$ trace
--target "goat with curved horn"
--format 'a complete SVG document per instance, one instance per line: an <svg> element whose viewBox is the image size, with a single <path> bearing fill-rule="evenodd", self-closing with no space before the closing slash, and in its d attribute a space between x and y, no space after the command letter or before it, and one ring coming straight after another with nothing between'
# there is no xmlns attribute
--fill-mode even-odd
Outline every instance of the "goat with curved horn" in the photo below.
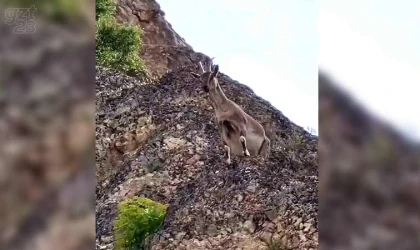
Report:
<svg viewBox="0 0 420 250"><path fill-rule="evenodd" d="M228 98L226 96L220 86L217 78L219 73L219 66L214 64L214 68L212 71L212 59L209 60L208 67L209 71L205 71L201 62L199 62L201 68L203 72L201 75L191 72L193 76L200 79L204 91L208 93L214 107L217 124L222 139L225 152L225 157L228 164L231 164L231 154L245 156L255 156L260 155L266 157L268 157L270 149L270 141L265 132L263 126L247 113L237 104Z"/></svg>
<svg viewBox="0 0 420 250"><path fill-rule="evenodd" d="M200 68L201 68L203 73L205 73L206 72L200 60L199 64Z"/></svg>

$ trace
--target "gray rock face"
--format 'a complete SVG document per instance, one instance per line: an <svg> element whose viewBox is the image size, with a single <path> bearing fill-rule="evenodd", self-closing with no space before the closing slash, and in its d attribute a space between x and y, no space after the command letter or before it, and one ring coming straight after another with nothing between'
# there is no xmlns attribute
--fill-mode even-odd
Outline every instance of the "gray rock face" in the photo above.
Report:
<svg viewBox="0 0 420 250"><path fill-rule="evenodd" d="M92 227L94 220L93 204L94 194L92 189L94 185L93 164L89 156L94 152L93 140L94 136L94 87L92 83L94 72L94 43L89 26L93 24L84 22L82 28L53 23L42 14L40 6L36 16L37 27L35 33L18 35L13 32L14 26L0 24L0 187L0 222L0 249L19 250L56 249L59 243L61 250L84 249L91 249L95 239ZM0 12L5 13L3 1ZM64 242L62 235L66 235L68 240Z"/></svg>
<svg viewBox="0 0 420 250"><path fill-rule="evenodd" d="M245 238L257 244L252 235L281 228L281 235L289 245L317 248L317 241L314 235L317 230L317 139L294 124L268 103L257 96L248 88L221 74L220 83L226 94L264 124L272 125L275 132L271 135L272 153L268 160L233 157L233 166L227 166L223 159L223 149L213 116L213 111L208 109L211 104L189 72L197 69L196 64L167 74L156 84L148 84L113 71L97 67L97 88L103 92L97 100L97 144L102 145L107 138L111 138L111 146L100 148L109 156L112 149L112 143L131 133L152 127L154 132L150 132L147 139L130 153L120 152L120 162L111 166L117 170L107 178L105 186L98 182L97 189L97 226L98 238L112 235L112 226L118 202L133 195L144 196L169 205L165 222L160 235L170 234L172 238L190 249L197 249L199 244L216 244L226 241L226 249L234 248ZM112 118L118 108L130 106L132 102L138 103L137 108L116 118ZM152 249L176 249L170 241L155 241ZM150 121L141 128L129 127L143 116L150 116ZM163 163L147 173L143 170L151 161L145 159L157 159ZM143 185L134 187L129 184L135 178L144 178ZM302 139L306 147L295 147L293 142L298 135ZM117 120L119 125L116 129L106 123L111 119ZM107 159L98 159L97 164L98 168L106 166ZM252 221L245 233L241 224L247 221ZM312 220L308 229L299 225ZM278 211L278 216L268 211ZM114 86L105 91L106 86ZM202 243L205 238L210 243ZM299 157L310 155L315 157ZM121 95L113 94L120 91ZM193 244L194 240L201 243Z"/></svg>
<svg viewBox="0 0 420 250"><path fill-rule="evenodd" d="M420 197L418 193L420 186L420 170L419 145L408 141L390 126L374 117L355 101L346 93L338 88L333 79L325 73L319 74L320 123L322 138L319 145L321 159L326 159L321 162L321 169L322 181L319 186L319 196L322 201L322 208L318 214L323 226L319 229L323 236L322 245L325 249L361 250L366 249L420 249L420 243L415 235L420 233Z"/></svg>
<svg viewBox="0 0 420 250"><path fill-rule="evenodd" d="M139 51L141 58L145 61L149 74L154 77L159 78L169 71L179 68L184 66L192 61L196 61L205 55L194 52L192 48L172 27L165 19L165 14L161 9L159 4L153 0L138 0L134 1L128 0L118 0L116 18L120 22L138 25L142 28L142 50Z"/></svg>

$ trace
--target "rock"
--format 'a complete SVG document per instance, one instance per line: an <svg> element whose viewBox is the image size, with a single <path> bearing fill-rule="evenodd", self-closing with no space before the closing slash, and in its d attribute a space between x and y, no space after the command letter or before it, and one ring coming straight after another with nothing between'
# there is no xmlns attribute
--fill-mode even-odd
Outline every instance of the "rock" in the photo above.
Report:
<svg viewBox="0 0 420 250"><path fill-rule="evenodd" d="M162 238L166 240L170 238L170 234L168 233L163 233L161 236Z"/></svg>
<svg viewBox="0 0 420 250"><path fill-rule="evenodd" d="M230 219L234 217L236 215L233 213L229 212L225 214L225 218Z"/></svg>
<svg viewBox="0 0 420 250"><path fill-rule="evenodd" d="M210 224L207 228L207 234L211 236L215 236L217 232L217 228L214 224Z"/></svg>
<svg viewBox="0 0 420 250"><path fill-rule="evenodd" d="M274 221L277 217L277 210L275 209L271 209L273 210L269 210L265 212L265 213L269 220Z"/></svg>
<svg viewBox="0 0 420 250"><path fill-rule="evenodd" d="M125 113L127 113L131 111L131 107L129 106L125 106L118 108L116 112L116 116L120 116Z"/></svg>
<svg viewBox="0 0 420 250"><path fill-rule="evenodd" d="M204 240L198 243L198 245L205 247L205 249L211 249L212 247L212 246L209 240L205 239Z"/></svg>
<svg viewBox="0 0 420 250"><path fill-rule="evenodd" d="M164 139L164 143L170 151L171 150L172 150L184 145L185 145L186 141L182 139L173 137L168 137Z"/></svg>
<svg viewBox="0 0 420 250"><path fill-rule="evenodd" d="M255 225L253 221L252 220L248 220L243 223L243 228L248 232L252 234L253 232L254 234L255 229Z"/></svg>
<svg viewBox="0 0 420 250"><path fill-rule="evenodd" d="M212 247L216 247L220 245L220 243L216 240L218 239L213 238L209 238L208 240Z"/></svg>
<svg viewBox="0 0 420 250"><path fill-rule="evenodd" d="M116 129L119 125L118 121L116 120L114 120L110 122L109 126L114 129Z"/></svg>
<svg viewBox="0 0 420 250"><path fill-rule="evenodd" d="M139 121L137 122L139 127L142 127L148 124L149 117L141 117L137 120Z"/></svg>
<svg viewBox="0 0 420 250"><path fill-rule="evenodd" d="M248 191L252 193L255 193L257 188L257 186L258 185L253 184L249 185L246 189Z"/></svg>
<svg viewBox="0 0 420 250"><path fill-rule="evenodd" d="M178 178L176 178L171 182L176 185L182 182L183 181Z"/></svg>
<svg viewBox="0 0 420 250"><path fill-rule="evenodd" d="M199 220L195 222L195 231L196 231L200 234L204 233L206 229L205 226L206 228L205 222L204 224L203 220Z"/></svg>
<svg viewBox="0 0 420 250"><path fill-rule="evenodd" d="M238 194L237 196L237 200L238 202L242 202L244 198L241 194Z"/></svg>
<svg viewBox="0 0 420 250"><path fill-rule="evenodd" d="M304 223L303 226L304 229L302 230L305 232L309 232L310 228L311 230L312 224L310 223Z"/></svg>
<svg viewBox="0 0 420 250"><path fill-rule="evenodd" d="M194 155L194 156L189 159L188 159L186 163L189 165L193 165L194 164L200 160L200 156L198 155Z"/></svg>
<svg viewBox="0 0 420 250"><path fill-rule="evenodd" d="M105 180L104 182L103 180L102 187L103 188L104 188L109 184L109 180Z"/></svg>
<svg viewBox="0 0 420 250"><path fill-rule="evenodd" d="M277 225L277 232L279 232L279 233L284 231L284 229L281 223L279 222Z"/></svg>
<svg viewBox="0 0 420 250"><path fill-rule="evenodd" d="M106 237L101 237L101 242L105 244L107 244L111 242L112 242L113 237L112 236L108 236Z"/></svg>
<svg viewBox="0 0 420 250"><path fill-rule="evenodd" d="M269 244L271 242L272 238L272 233L267 232L263 232L261 236L260 237L261 240L267 244Z"/></svg>
<svg viewBox="0 0 420 250"><path fill-rule="evenodd" d="M177 130L181 130L185 127L180 124L177 124L176 126Z"/></svg>
<svg viewBox="0 0 420 250"><path fill-rule="evenodd" d="M186 233L187 232L180 232L176 234L175 239L178 240L182 240L184 237Z"/></svg>
<svg viewBox="0 0 420 250"><path fill-rule="evenodd" d="M299 236L300 242L306 242L307 240L307 239L304 234L303 231L299 231Z"/></svg>
<svg viewBox="0 0 420 250"><path fill-rule="evenodd" d="M218 211L214 211L213 215L214 215L215 218L218 218L220 215Z"/></svg>
<svg viewBox="0 0 420 250"><path fill-rule="evenodd" d="M299 244L299 240L298 236L293 236L292 239L292 245L294 246L298 246Z"/></svg>
<svg viewBox="0 0 420 250"><path fill-rule="evenodd" d="M298 228L302 221L302 218L298 218L298 220L297 218L293 225L297 228Z"/></svg>
<svg viewBox="0 0 420 250"><path fill-rule="evenodd" d="M317 243L319 235L318 232L315 232L312 237L314 241L316 241Z"/></svg>

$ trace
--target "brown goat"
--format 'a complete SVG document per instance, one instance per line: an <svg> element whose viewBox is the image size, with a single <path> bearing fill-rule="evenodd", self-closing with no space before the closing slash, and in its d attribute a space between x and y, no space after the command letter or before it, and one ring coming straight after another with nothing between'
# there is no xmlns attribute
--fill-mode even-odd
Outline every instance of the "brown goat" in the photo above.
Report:
<svg viewBox="0 0 420 250"><path fill-rule="evenodd" d="M209 93L209 96L214 106L217 124L223 141L225 153L225 157L228 164L232 163L231 162L230 154L248 156L254 156L261 155L265 157L268 157L270 149L270 141L266 134L262 125L249 115L237 104L228 98L226 96L222 90L217 79L219 71L219 66L215 65L212 71L212 58L208 63L207 72L204 68L201 62L199 64L202 70L202 74L191 72L194 77L200 79L205 92Z"/></svg>

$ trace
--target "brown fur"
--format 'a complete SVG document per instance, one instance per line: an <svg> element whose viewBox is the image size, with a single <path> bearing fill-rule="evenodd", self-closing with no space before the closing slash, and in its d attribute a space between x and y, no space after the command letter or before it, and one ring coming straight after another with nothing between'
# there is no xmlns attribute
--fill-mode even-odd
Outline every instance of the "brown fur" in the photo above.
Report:
<svg viewBox="0 0 420 250"><path fill-rule="evenodd" d="M202 88L207 92L214 106L217 123L224 145L227 163L230 163L230 154L249 156L264 155L262 156L268 157L270 146L270 140L266 135L263 126L252 117L245 112L240 106L228 98L226 96L220 86L217 78L219 71L218 65L215 65L212 71L212 65L210 60L206 71L200 61L200 66L203 72L202 74L190 73L195 77L200 79L202 84Z"/></svg>

